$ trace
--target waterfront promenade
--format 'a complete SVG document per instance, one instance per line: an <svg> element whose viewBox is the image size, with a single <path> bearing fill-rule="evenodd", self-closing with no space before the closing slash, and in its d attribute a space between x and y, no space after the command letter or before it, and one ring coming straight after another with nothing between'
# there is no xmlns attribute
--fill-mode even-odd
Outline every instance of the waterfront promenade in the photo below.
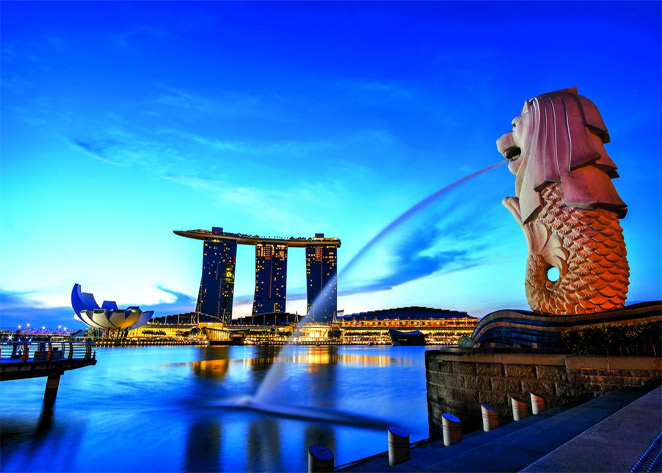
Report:
<svg viewBox="0 0 662 473"><path fill-rule="evenodd" d="M575 407L557 407L519 421L508 424L486 433L481 431L466 435L461 442L444 448L442 440L417 442L411 450L411 460L392 467L388 467L388 457L386 452L339 467L336 471L375 472L391 471L398 472L441 471L470 472L609 472L630 471L662 430L662 386L650 392L631 390L615 391Z"/></svg>
<svg viewBox="0 0 662 473"><path fill-rule="evenodd" d="M96 353L93 349L94 344L90 342L15 341L0 344L0 381L20 380L39 377L47 377L44 399L44 403L53 403L57 395L61 377L65 371L73 370L97 364Z"/></svg>

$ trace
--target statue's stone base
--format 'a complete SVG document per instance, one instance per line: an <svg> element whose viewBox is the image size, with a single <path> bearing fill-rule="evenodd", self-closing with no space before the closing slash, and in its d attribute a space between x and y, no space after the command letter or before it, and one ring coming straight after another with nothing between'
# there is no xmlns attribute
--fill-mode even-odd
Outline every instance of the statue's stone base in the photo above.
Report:
<svg viewBox="0 0 662 473"><path fill-rule="evenodd" d="M482 347L506 347L557 348L561 347L561 332L571 329L581 329L601 324L616 325L640 322L662 322L662 301L654 301L634 304L621 309L605 312L575 315L551 315L522 310L501 310L493 312L484 317L477 325L471 337L478 344Z"/></svg>
<svg viewBox="0 0 662 473"><path fill-rule="evenodd" d="M530 407L530 392L544 398L548 408L588 400L615 389L630 388L649 389L660 384L662 377L662 360L658 357L628 357L580 356L527 349L477 349L443 348L439 350L430 350L425 353L429 426L431 437L439 437L442 431L442 415L447 412L460 418L464 433L480 429L482 425L481 404L487 404L497 409L502 425L512 420L511 396L524 400Z"/></svg>

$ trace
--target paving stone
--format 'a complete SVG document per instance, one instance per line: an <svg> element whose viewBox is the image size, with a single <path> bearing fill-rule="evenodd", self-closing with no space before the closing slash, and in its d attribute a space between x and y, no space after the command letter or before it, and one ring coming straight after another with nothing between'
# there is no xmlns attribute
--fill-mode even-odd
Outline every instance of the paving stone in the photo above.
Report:
<svg viewBox="0 0 662 473"><path fill-rule="evenodd" d="M519 471L546 458L560 447L572 443L576 438L585 436L586 446L609 451L614 444L630 445L641 444L644 440L616 435L610 434L608 430L603 433L596 428L618 417L614 414L642 396L644 391L622 390L612 392L575 407L553 407L536 416L530 416L518 422L511 422L487 433L481 431L466 435L461 442L444 448L440 440L412 448L412 460L389 469L386 453L348 470L365 472L390 471L442 471L487 472ZM630 405L629 416L654 425L659 430L659 423L651 423L647 408ZM612 471L609 461L604 463L606 469L573 469L572 462L568 464L557 464L555 469L542 469L529 471ZM600 450L596 450L587 461L600 462ZM573 456L585 458L587 454L577 449ZM656 398L658 409L662 402ZM618 420L622 425L628 422ZM649 433L640 436L645 439Z"/></svg>

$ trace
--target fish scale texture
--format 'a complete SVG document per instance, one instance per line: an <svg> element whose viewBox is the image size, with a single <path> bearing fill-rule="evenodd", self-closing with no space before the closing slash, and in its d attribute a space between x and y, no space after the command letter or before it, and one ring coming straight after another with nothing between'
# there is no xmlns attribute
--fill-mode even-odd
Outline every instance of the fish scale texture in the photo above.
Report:
<svg viewBox="0 0 662 473"><path fill-rule="evenodd" d="M556 254L565 254L567 269L554 283L547 278L547 271L552 265L546 251L530 254L527 264L526 285L527 298L532 309L537 312L559 315L582 314L606 311L624 307L629 283L629 269L622 229L615 212L605 209L583 209L566 206L563 202L563 193L560 183L546 185L541 192L543 206L535 221L541 223L551 231L551 240L556 234L562 250L557 248Z"/></svg>

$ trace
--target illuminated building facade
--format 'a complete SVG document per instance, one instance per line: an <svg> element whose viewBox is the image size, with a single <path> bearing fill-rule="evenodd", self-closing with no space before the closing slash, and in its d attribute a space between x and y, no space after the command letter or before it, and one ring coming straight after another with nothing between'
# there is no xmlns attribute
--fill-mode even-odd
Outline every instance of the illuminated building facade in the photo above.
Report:
<svg viewBox="0 0 662 473"><path fill-rule="evenodd" d="M257 235L224 232L222 227L213 227L211 231L202 229L173 231L176 235L204 241L203 262L203 270L196 308L196 312L216 317L225 322L230 321L232 314L237 244L256 246L256 279L254 299L252 312L253 316L267 314L280 314L285 311L288 249L292 247L306 249L306 261L308 308L313 321L331 321L337 307L336 261L337 251L341 244L340 239L325 237L323 233L318 233L313 237L264 237ZM313 305L313 301L321 293L318 304Z"/></svg>
<svg viewBox="0 0 662 473"><path fill-rule="evenodd" d="M204 242L203 259L203 269L196 308L197 312L217 317L222 321L227 321L231 319L233 303L237 245L235 241L209 239ZM224 229L217 227L212 227L212 234L222 234Z"/></svg>
<svg viewBox="0 0 662 473"><path fill-rule="evenodd" d="M404 333L415 331L422 334L426 345L449 346L457 346L459 339L464 336L470 336L477 326L477 319L461 311L439 309L413 306L357 313L338 317L336 322L312 322L308 317L284 312L254 315L235 318L224 324L220 324L216 318L197 313L176 314L152 319L145 325L135 330L131 329L129 336L136 338L148 338L152 336L162 336L181 339L193 335L199 337L206 330L207 334L215 334L220 331L243 335L242 343L246 345L256 344L279 345L290 343L301 345L392 345L393 341L390 335L391 328Z"/></svg>
<svg viewBox="0 0 662 473"><path fill-rule="evenodd" d="M71 301L75 319L84 323L92 328L107 331L128 331L147 324L153 315L153 311L142 311L138 306L132 306L125 309L119 309L115 301L104 301L100 307L91 293L83 293L80 284L75 284L71 294Z"/></svg>
<svg viewBox="0 0 662 473"><path fill-rule="evenodd" d="M413 306L409 307L378 310L347 315L339 319L341 329L343 333L343 341L347 344L359 344L388 345L392 343L389 333L389 328L404 332L417 331L423 334L427 345L435 345L456 346L460 337L471 335L477 323L477 318L469 316L466 312Z"/></svg>
<svg viewBox="0 0 662 473"><path fill-rule="evenodd" d="M286 299L287 260L288 250L286 245L280 244L256 243L255 273L256 277L255 289L252 313L256 315L268 313L280 313L285 311Z"/></svg>
<svg viewBox="0 0 662 473"><path fill-rule="evenodd" d="M307 310L310 321L332 321L337 308L337 248L333 246L318 245L306 247L307 302ZM316 234L316 238L324 239L324 234Z"/></svg>

